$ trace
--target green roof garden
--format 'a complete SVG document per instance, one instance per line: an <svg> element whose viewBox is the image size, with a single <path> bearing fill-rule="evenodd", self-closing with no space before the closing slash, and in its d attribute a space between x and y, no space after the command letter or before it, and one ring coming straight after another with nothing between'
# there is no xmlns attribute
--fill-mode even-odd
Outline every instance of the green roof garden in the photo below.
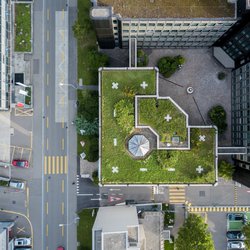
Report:
<svg viewBox="0 0 250 250"><path fill-rule="evenodd" d="M100 122L100 169L99 174L101 184L105 185L124 184L214 184L217 178L216 169L217 165L216 148L217 130L212 127L200 127L188 126L188 117L174 101L170 98L166 98L158 97L158 70L154 68L126 69L128 68L104 68L99 70ZM172 148L172 144L178 145ZM178 136L179 140L172 140L177 138Z"/></svg>

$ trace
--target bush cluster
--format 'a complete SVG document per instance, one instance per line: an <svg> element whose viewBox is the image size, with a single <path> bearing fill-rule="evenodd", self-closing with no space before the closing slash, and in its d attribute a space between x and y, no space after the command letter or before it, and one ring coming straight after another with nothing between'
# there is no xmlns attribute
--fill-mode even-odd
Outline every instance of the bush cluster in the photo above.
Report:
<svg viewBox="0 0 250 250"><path fill-rule="evenodd" d="M214 125L216 125L218 129L218 133L221 134L227 129L226 116L226 112L222 106L218 105L213 107L208 111L208 116Z"/></svg>

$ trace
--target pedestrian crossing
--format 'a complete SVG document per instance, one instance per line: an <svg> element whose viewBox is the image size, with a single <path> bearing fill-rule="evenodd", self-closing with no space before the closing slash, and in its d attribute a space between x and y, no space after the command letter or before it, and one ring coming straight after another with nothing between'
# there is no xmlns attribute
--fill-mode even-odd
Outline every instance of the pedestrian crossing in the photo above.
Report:
<svg viewBox="0 0 250 250"><path fill-rule="evenodd" d="M244 206L211 206L190 206L186 209L190 212L246 212L250 211L250 207Z"/></svg>
<svg viewBox="0 0 250 250"><path fill-rule="evenodd" d="M170 186L169 189L169 203L172 204L183 204L185 203L186 195L185 191L185 187L179 186Z"/></svg>
<svg viewBox="0 0 250 250"><path fill-rule="evenodd" d="M68 170L68 167L67 156L45 156L44 159L44 175L59 174L67 174Z"/></svg>

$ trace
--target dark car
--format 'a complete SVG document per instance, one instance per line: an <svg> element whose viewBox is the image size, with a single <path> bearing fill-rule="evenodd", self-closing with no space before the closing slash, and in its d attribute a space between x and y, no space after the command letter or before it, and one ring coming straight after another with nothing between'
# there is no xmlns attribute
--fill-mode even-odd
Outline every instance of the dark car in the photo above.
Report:
<svg viewBox="0 0 250 250"><path fill-rule="evenodd" d="M29 168L29 162L26 160L18 160L16 159L12 161L12 165L16 167L25 168Z"/></svg>
<svg viewBox="0 0 250 250"><path fill-rule="evenodd" d="M242 221L244 225L245 224L246 224L248 220L248 219L245 213L229 213L231 214L227 214L227 216L228 220L235 221Z"/></svg>
<svg viewBox="0 0 250 250"><path fill-rule="evenodd" d="M240 231L228 231L226 234L227 238L230 240L244 240L245 238L244 234Z"/></svg>

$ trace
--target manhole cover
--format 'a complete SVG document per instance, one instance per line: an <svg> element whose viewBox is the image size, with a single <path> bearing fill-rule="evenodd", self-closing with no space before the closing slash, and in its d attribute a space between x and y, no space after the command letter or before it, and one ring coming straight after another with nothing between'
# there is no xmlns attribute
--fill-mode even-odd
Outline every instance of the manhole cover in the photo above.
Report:
<svg viewBox="0 0 250 250"><path fill-rule="evenodd" d="M187 87L187 92L188 94L192 94L194 91L193 87L189 87L191 86Z"/></svg>
<svg viewBox="0 0 250 250"><path fill-rule="evenodd" d="M201 197L205 197L205 191L199 191L199 196Z"/></svg>
<svg viewBox="0 0 250 250"><path fill-rule="evenodd" d="M12 204L16 204L16 201L12 201Z"/></svg>

